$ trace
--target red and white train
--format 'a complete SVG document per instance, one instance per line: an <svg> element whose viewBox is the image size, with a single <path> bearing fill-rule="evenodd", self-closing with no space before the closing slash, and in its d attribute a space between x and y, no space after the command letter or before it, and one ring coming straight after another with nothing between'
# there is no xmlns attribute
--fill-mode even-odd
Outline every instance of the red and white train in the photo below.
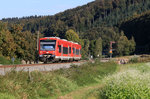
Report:
<svg viewBox="0 0 150 99"><path fill-rule="evenodd" d="M39 43L39 60L45 63L52 61L58 61L67 60L71 61L76 60L80 60L81 58L81 45L80 45L77 43L71 42L73 41L68 41L64 39L61 39L57 37L46 37L44 38L40 38Z"/></svg>

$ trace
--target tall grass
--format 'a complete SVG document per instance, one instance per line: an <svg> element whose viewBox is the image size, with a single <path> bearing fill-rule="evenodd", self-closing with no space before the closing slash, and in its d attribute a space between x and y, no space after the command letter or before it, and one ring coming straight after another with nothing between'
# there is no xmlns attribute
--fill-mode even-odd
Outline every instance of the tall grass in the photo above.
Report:
<svg viewBox="0 0 150 99"><path fill-rule="evenodd" d="M41 98L48 99L53 97L55 98L58 96L60 96L70 92L82 86L86 86L90 84L93 84L98 82L97 79L101 79L106 75L108 75L116 71L117 66L114 62L110 62L106 63L94 62L96 63L90 63L84 64L81 66L72 65L72 67L68 69L63 69L51 72L36 72L38 71L30 72L31 73L21 71L19 72L13 71L9 73L8 73L4 76L0 76L0 93L2 93L7 96L8 93L8 97L12 97L15 96L15 98L22 99L43 99Z"/></svg>
<svg viewBox="0 0 150 99"><path fill-rule="evenodd" d="M131 68L123 72L120 72L116 74L108 76L103 80L103 82L105 86L101 89L99 91L99 98L106 99L149 99L150 97L150 71L142 71L147 69L146 68L150 70L150 65L147 64L147 65L139 67ZM145 68L142 68L143 67Z"/></svg>
<svg viewBox="0 0 150 99"><path fill-rule="evenodd" d="M52 97L59 95L62 95L73 90L77 88L77 85L70 80L61 76L55 75L51 74L53 73L48 73L32 72L29 77L28 72L18 72L12 71L14 72L9 73L4 76L1 76L0 79L0 93L8 93L12 94L18 98L22 99L22 98L26 99L26 98L30 99L45 98L50 99L48 98Z"/></svg>
<svg viewBox="0 0 150 99"><path fill-rule="evenodd" d="M5 93L0 93L0 99L16 99L15 96Z"/></svg>
<svg viewBox="0 0 150 99"><path fill-rule="evenodd" d="M97 79L99 80L103 78L105 76L111 74L116 71L117 67L117 64L114 62L100 63L102 62L97 61L94 63L89 63L91 62L81 65L83 66L72 66L72 68L68 69L63 69L56 72L57 74L62 75L67 78L76 82L78 86L86 86L90 84L96 83L98 82Z"/></svg>

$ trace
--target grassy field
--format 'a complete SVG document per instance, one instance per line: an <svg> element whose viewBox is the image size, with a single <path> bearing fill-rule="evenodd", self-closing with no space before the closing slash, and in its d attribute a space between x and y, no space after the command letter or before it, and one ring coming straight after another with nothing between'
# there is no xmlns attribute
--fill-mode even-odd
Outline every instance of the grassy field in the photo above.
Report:
<svg viewBox="0 0 150 99"><path fill-rule="evenodd" d="M149 99L150 97L150 63L135 63L137 64L132 64L122 65L118 67L120 68L118 72L112 75L106 76L102 81L101 85L104 85L100 88L96 88L89 91L85 96L86 99L120 99Z"/></svg>
<svg viewBox="0 0 150 99"><path fill-rule="evenodd" d="M12 71L4 76L0 76L0 99L148 99L150 96L150 63L134 63L121 65L117 65L115 62L109 61L111 62L102 63L98 61L95 61L95 63L88 63L84 64L81 66L72 65L71 68L67 69L61 69L56 71L50 72L41 72L35 71L30 73L21 71L19 72Z"/></svg>
<svg viewBox="0 0 150 99"><path fill-rule="evenodd" d="M85 88L88 86L93 86L94 84L98 84L101 79L107 75L114 73L117 69L117 64L113 63L115 62L102 63L97 62L93 63L88 63L81 66L72 65L72 67L68 69L63 69L51 72L39 72L35 71L30 73L21 71L22 72L17 72L13 71L9 73L4 76L0 76L0 92L1 96L0 97L6 97L13 99L14 97L18 99L48 99L52 98L54 99L74 91L77 90L84 88Z"/></svg>

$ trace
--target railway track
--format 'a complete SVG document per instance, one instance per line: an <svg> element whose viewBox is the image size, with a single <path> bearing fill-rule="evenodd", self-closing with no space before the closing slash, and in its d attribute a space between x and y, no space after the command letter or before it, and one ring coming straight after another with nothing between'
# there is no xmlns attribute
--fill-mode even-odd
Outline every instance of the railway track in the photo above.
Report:
<svg viewBox="0 0 150 99"><path fill-rule="evenodd" d="M24 71L28 72L35 71L50 71L57 70L63 68L70 68L72 64L73 66L73 64L76 65L80 65L86 62L68 62L66 63L57 63L43 64L33 64L19 65L4 65L0 66L0 75L4 75L9 72L13 70L18 71Z"/></svg>

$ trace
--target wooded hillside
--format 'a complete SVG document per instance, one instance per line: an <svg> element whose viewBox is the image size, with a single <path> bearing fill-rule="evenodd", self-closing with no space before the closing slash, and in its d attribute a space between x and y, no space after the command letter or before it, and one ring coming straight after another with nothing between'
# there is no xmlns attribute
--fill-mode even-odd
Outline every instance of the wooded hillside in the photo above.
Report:
<svg viewBox="0 0 150 99"><path fill-rule="evenodd" d="M93 53L92 46L96 44L96 39L97 41L100 37L101 38L103 43L102 44L104 54L108 54L109 49L110 45L110 41L115 41L116 43L114 46L115 52L114 50L114 55L127 55L132 54L134 53L135 45L134 39L135 37L136 45L137 50L136 48L137 55L139 52L144 53L149 53L149 51L138 51L141 45L147 48L150 46L149 42L148 25L149 19L148 17L149 13L145 14L143 14L150 10L150 1L148 0L96 0L93 2L89 3L86 5L80 6L76 8L67 10L65 11L52 16L32 16L20 18L11 18L3 19L0 21L8 23L7 26L9 31L11 26L15 24L19 24L23 27L22 32L26 31L30 31L33 35L38 30L43 34L46 36L57 36L61 38L66 38L65 36L66 32L70 29L74 30L79 36L79 38L83 40L81 41L83 46L88 42L89 42L89 48L86 48L88 52L86 52L86 54L91 53Z"/></svg>

